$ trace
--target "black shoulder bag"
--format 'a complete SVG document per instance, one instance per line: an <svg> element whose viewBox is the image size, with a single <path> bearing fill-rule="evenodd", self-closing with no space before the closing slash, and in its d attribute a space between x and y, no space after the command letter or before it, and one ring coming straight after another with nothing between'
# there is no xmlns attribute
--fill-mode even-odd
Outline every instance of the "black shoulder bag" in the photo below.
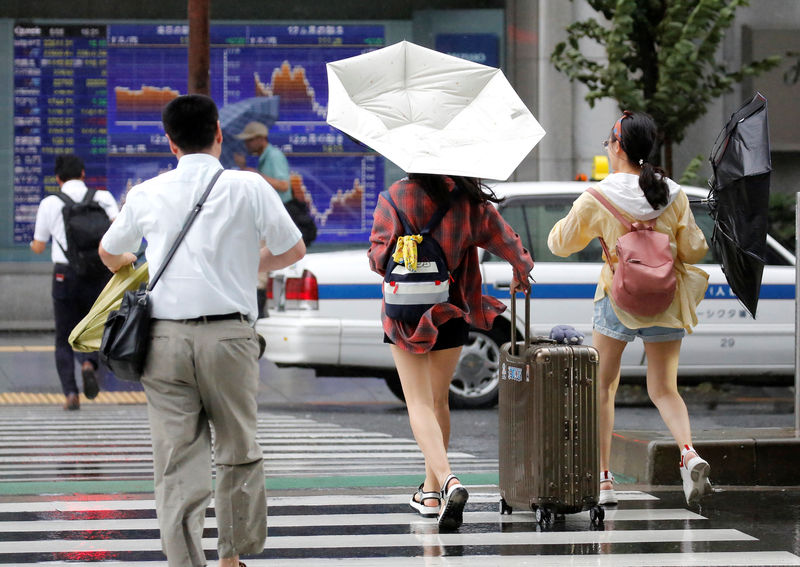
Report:
<svg viewBox="0 0 800 567"><path fill-rule="evenodd" d="M110 313L105 324L98 358L119 378L128 381L140 381L143 371L150 343L151 311L151 302L150 293L160 278L200 211L212 188L223 171L221 168L210 181L204 193L187 217L181 231L166 256L160 268L146 287L143 283L139 290L125 292L119 309Z"/></svg>

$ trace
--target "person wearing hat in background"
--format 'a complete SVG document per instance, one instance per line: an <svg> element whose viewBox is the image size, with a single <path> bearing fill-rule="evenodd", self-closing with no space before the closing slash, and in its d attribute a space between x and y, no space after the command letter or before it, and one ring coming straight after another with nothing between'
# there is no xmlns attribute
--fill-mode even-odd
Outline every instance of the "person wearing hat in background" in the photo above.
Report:
<svg viewBox="0 0 800 567"><path fill-rule="evenodd" d="M258 155L258 169L246 166L246 157L238 153L234 153L234 159L239 169L257 172L277 191L283 203L288 202L292 197L289 184L289 167L287 159L280 149L268 142L268 128L262 123L253 120L247 124L244 129L236 138L243 141L248 152L252 155Z"/></svg>
<svg viewBox="0 0 800 567"><path fill-rule="evenodd" d="M258 173L276 190L285 206L293 197L289 182L290 176L288 161L282 151L276 146L269 144L268 137L269 133L267 126L260 122L252 121L247 123L243 131L234 137L243 141L249 154L258 156L258 168L247 167L246 156L239 153L234 153L234 161L240 169ZM263 316L266 302L266 289L268 274L264 273L259 273L257 292L257 300L259 317Z"/></svg>

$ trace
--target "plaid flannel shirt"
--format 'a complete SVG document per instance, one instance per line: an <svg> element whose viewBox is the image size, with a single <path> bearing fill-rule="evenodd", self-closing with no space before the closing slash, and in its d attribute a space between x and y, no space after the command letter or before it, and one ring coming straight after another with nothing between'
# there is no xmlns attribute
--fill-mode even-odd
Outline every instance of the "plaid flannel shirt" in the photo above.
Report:
<svg viewBox="0 0 800 567"><path fill-rule="evenodd" d="M534 264L529 252L524 248L517 234L502 218L496 208L489 202L475 203L462 195L452 205L440 224L431 232L443 249L454 282L450 289L450 302L435 305L425 313L418 324L413 325L388 318L382 308L383 331L399 347L414 353L429 352L437 338L438 327L452 318L464 318L467 323L476 328L490 329L495 318L507 308L499 300L481 293L481 276L478 252L478 246L510 262L517 280L525 281ZM394 209L383 197L379 197L375 210L368 254L371 269L383 277L389 259L394 251L397 238L405 233L402 223ZM431 218L437 208L436 204L417 183L405 178L394 183L389 189L392 199L405 214L414 228L419 229ZM456 185L450 180L451 191Z"/></svg>

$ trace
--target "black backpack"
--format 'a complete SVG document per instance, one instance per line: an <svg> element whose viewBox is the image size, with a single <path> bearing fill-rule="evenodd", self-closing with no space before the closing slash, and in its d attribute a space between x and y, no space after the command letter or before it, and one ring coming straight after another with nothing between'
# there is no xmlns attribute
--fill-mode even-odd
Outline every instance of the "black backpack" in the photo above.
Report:
<svg viewBox="0 0 800 567"><path fill-rule="evenodd" d="M449 209L457 188L451 194L450 200L439 207L425 226L417 233L410 224L407 217L397 206L389 194L388 190L381 193L396 211L402 223L406 236L417 235L422 237L421 242L416 244L417 254L417 268L413 271L407 268L402 261L398 262L391 256L388 261L384 278L383 289L385 313L390 318L410 323L418 323L423 314L434 305L449 301L449 293L451 276L442 247L430 233L441 221Z"/></svg>
<svg viewBox="0 0 800 567"><path fill-rule="evenodd" d="M111 222L105 210L94 198L96 189L87 189L85 196L80 202L76 202L67 195L60 191L54 194L63 201L64 205L62 212L66 236L66 250L61 243L56 241L64 253L70 265L79 277L99 277L110 273L99 258L98 247L103 236L110 226Z"/></svg>
<svg viewBox="0 0 800 567"><path fill-rule="evenodd" d="M305 246L309 246L317 237L317 228L313 218L310 213L308 206L305 202L293 198L285 203L285 207L295 224L301 232Z"/></svg>

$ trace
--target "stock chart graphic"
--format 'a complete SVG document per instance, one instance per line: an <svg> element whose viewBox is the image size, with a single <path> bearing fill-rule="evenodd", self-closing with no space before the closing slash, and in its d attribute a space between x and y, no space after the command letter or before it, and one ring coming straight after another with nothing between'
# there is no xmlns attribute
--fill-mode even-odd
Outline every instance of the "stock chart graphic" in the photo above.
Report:
<svg viewBox="0 0 800 567"><path fill-rule="evenodd" d="M142 85L141 89L135 90L122 86L114 86L114 97L117 121L118 124L143 123L155 122L161 125L161 110L169 102L180 95L178 90L167 87L159 87L147 85Z"/></svg>
<svg viewBox="0 0 800 567"><path fill-rule="evenodd" d="M310 114L312 118L324 119L326 115L326 108L317 102L314 88L310 86L304 68L298 65L293 68L288 61L284 61L279 68L273 70L269 83L263 83L258 72L254 73L255 96L280 96L280 116L288 118L292 116L306 116Z"/></svg>
<svg viewBox="0 0 800 567"><path fill-rule="evenodd" d="M377 193L365 190L370 186L376 186L378 177L383 178L382 158L373 154L365 156L354 156L319 158L315 159L308 157L297 158L291 162L290 183L295 196L299 196L309 204L310 213L318 229L318 235L325 234L328 242L367 242L372 223L372 215L377 199Z"/></svg>

